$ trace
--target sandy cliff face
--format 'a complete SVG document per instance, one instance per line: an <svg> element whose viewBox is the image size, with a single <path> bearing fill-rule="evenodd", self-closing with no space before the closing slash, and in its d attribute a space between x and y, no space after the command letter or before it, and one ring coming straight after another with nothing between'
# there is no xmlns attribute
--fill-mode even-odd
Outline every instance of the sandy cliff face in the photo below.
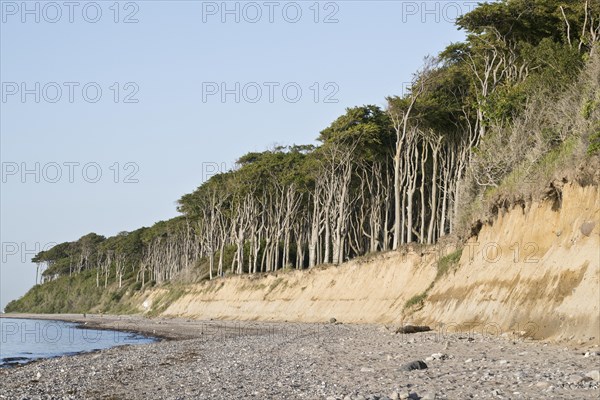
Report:
<svg viewBox="0 0 600 400"><path fill-rule="evenodd" d="M403 256L393 253L376 256L372 261L354 261L339 267L321 267L306 271L291 271L260 277L243 276L224 279L191 287L188 293L168 308L164 314L212 318L301 321L310 322L326 322L332 317L345 322L387 322L399 320L404 304L408 298L425 290L435 275L432 254L424 256L409 254Z"/></svg>
<svg viewBox="0 0 600 400"><path fill-rule="evenodd" d="M428 322L443 322L447 324L473 324L477 329L526 331L539 338L586 340L593 336L597 342L600 336L600 201L598 188L568 185L563 188L562 208L554 212L550 203L534 203L523 209L519 207L501 216L490 226L484 226L478 236L469 241L463 251L458 270L436 283L429 296L424 308L417 314L420 320Z"/></svg>
<svg viewBox="0 0 600 400"><path fill-rule="evenodd" d="M563 191L562 208L554 211L551 203L534 203L524 208L518 207L498 217L494 224L483 227L478 236L467 243L458 266L430 289L423 309L405 316L404 305L408 299L425 291L435 279L439 253L447 253L450 249L430 249L424 252L411 251L407 254L389 253L376 256L369 260L355 260L339 267L317 268L307 271L282 272L264 277L233 277L192 286L162 313L166 316L183 316L197 318L323 322L333 317L342 322L371 323L398 323L409 320L451 330L475 330L490 334L525 331L536 338L583 340L600 340L600 200L598 188L567 185ZM155 293L144 299L147 307L152 307Z"/></svg>

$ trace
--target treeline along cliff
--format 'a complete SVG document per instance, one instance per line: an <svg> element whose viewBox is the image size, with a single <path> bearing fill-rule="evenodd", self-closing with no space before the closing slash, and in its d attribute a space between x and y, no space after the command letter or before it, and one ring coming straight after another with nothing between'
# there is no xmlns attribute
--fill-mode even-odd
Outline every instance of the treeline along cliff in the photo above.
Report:
<svg viewBox="0 0 600 400"><path fill-rule="evenodd" d="M118 301L124 293L175 280L186 281L213 279L229 274L250 274L276 271L283 268L310 268L319 264L338 264L366 253L393 250L410 243L433 244L446 235L465 240L502 209L537 199L550 198L560 207L562 179L577 179L581 185L598 184L597 166L600 147L600 1L504 0L482 5L456 20L457 28L466 32L466 41L450 45L434 57L425 58L422 68L415 73L406 94L388 96L386 108L370 105L351 107L317 135L318 145L292 145L242 155L233 170L215 175L178 201L179 217L108 238L92 233L42 252L33 259L41 272L40 283L23 298L9 304L6 311L81 311Z"/></svg>

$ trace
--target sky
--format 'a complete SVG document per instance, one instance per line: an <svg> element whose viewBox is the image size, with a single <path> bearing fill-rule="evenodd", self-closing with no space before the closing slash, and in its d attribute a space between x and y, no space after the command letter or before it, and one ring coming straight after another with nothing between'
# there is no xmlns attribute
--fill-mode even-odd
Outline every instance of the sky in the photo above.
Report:
<svg viewBox="0 0 600 400"><path fill-rule="evenodd" d="M3 251L0 273L0 309L36 284L36 266L30 260L38 252L65 241L72 241L92 231L107 236L145 226L177 216L176 201L215 173L231 168L237 158L250 151L262 151L277 145L313 143L320 132L349 107L367 104L385 105L385 96L401 94L426 55L435 55L447 45L465 38L454 26L455 17L476 7L474 1L192 1L0 1L0 155L2 170L0 193L0 237Z"/></svg>

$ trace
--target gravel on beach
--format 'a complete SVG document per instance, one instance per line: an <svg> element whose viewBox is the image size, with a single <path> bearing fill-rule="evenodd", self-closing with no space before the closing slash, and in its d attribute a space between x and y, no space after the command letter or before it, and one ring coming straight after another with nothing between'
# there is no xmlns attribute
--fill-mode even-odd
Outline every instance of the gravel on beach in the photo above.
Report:
<svg viewBox="0 0 600 400"><path fill-rule="evenodd" d="M89 317L85 318L63 318L87 323L95 328L117 328L157 335L167 339L152 344L118 347L97 352L37 361L23 366L0 369L0 399L280 399L381 399L596 399L600 397L600 348L585 345L568 347L509 337L464 333L442 334L436 331L408 334L395 334L393 328L373 325L351 325L336 323L317 324L149 319L133 317Z"/></svg>

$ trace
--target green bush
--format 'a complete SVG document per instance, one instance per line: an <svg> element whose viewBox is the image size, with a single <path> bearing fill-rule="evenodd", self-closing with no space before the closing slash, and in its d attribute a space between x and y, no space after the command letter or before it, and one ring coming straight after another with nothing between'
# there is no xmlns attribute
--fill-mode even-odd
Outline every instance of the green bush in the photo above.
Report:
<svg viewBox="0 0 600 400"><path fill-rule="evenodd" d="M588 155L595 155L600 154L600 121L597 121L594 127L594 132L590 135L590 139L587 151Z"/></svg>
<svg viewBox="0 0 600 400"><path fill-rule="evenodd" d="M5 308L5 312L48 313L78 313L109 312L130 313L135 311L129 302L127 297L128 287L137 285L131 281L123 281L123 288L118 288L118 284L114 283L106 288L96 286L96 275L94 270L88 270L72 276L62 276L56 279L34 287L22 297L9 303Z"/></svg>

